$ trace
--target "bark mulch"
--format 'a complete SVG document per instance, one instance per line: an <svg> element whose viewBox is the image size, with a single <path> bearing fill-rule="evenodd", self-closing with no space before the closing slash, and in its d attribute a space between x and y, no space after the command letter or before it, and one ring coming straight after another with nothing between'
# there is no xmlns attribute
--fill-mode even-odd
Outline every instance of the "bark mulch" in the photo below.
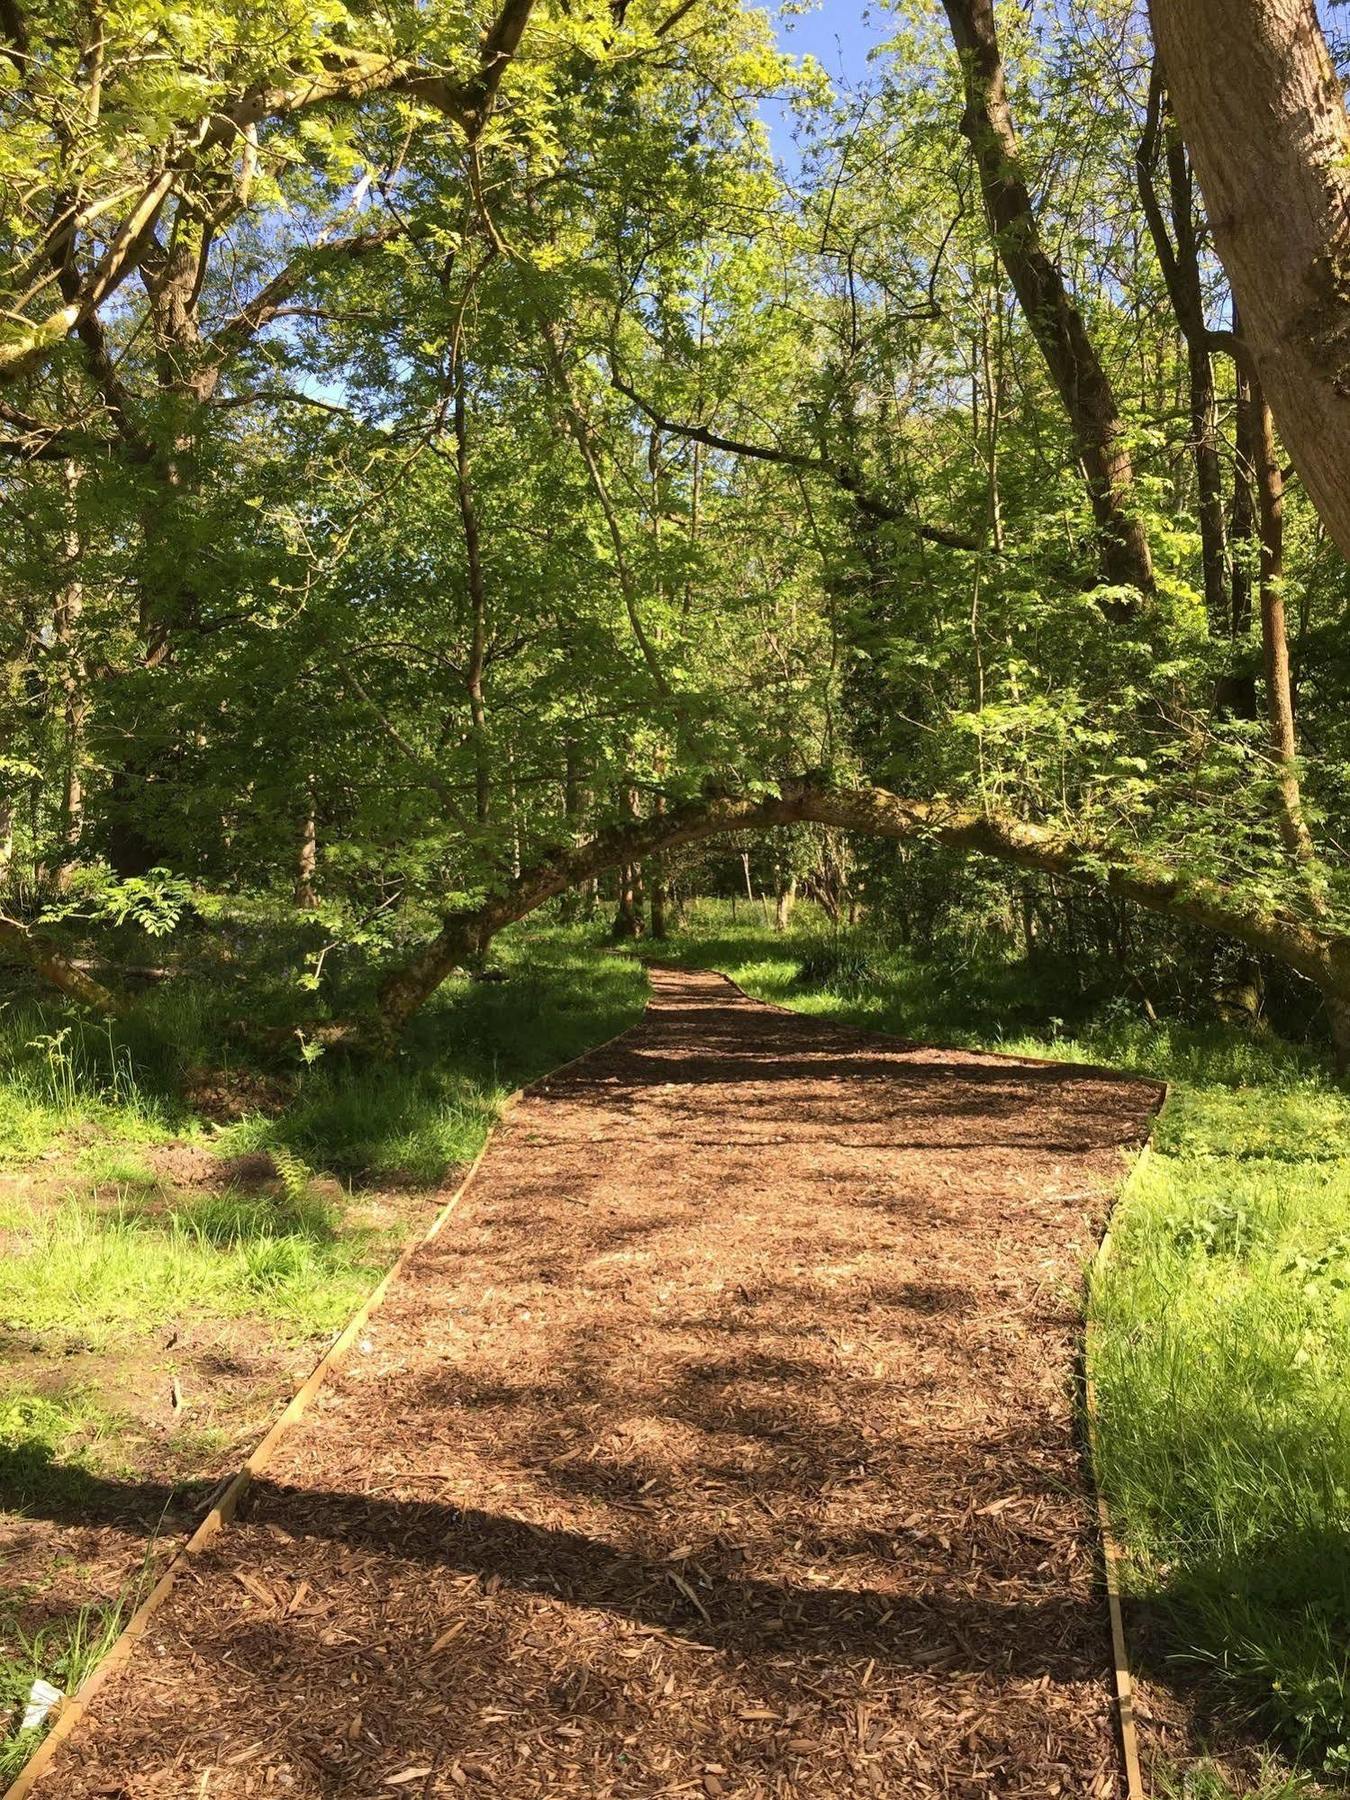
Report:
<svg viewBox="0 0 1350 1800"><path fill-rule="evenodd" d="M177 1588L130 1668L108 1685L37 1791L47 1800L203 1800L209 1796L615 1796L1106 1796L1120 1792L1094 1517L1073 1417L1080 1277L1122 1168L1121 1152L1144 1136L1159 1090L1100 1071L910 1046L759 1006L713 974L657 970L643 1024L532 1091L501 1131L454 1221L419 1254L247 1507Z"/></svg>

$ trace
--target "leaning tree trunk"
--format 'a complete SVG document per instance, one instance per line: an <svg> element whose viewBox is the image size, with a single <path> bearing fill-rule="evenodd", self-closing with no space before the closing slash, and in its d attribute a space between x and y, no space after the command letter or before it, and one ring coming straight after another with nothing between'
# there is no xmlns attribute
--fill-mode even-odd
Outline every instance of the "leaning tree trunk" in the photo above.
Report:
<svg viewBox="0 0 1350 1800"><path fill-rule="evenodd" d="M1243 331L1285 443L1318 513L1343 554L1350 556L1350 119L1312 0L1150 0L1152 20L1176 114L1196 169L1218 249L1242 316Z"/></svg>
<svg viewBox="0 0 1350 1800"><path fill-rule="evenodd" d="M1086 479L1101 546L1102 575L1109 584L1136 588L1145 597L1154 591L1151 550L1135 504L1133 471L1125 424L1108 377L1062 273L1045 250L1033 208L1009 102L992 0L943 0L961 62L965 96L962 130L973 148L990 229L1024 313L1069 418Z"/></svg>
<svg viewBox="0 0 1350 1800"><path fill-rule="evenodd" d="M123 1016L129 1009L126 997L112 991L69 961L52 941L17 921L0 916L0 957L29 967L38 977L54 986L77 1003L102 1016L113 1018Z"/></svg>
<svg viewBox="0 0 1350 1800"><path fill-rule="evenodd" d="M960 809L947 803L908 800L880 789L824 789L809 781L785 781L778 795L720 798L684 804L665 814L616 826L587 842L551 851L475 909L448 914L439 933L405 965L389 973L379 991L376 1016L357 1032L387 1046L446 977L499 931L596 873L709 837L808 822L890 839L927 841L1090 885L1139 907L1230 937L1254 951L1273 957L1314 983L1324 996L1341 1058L1350 1054L1350 935L1199 875L1176 869L1138 851L1104 842L1075 840L1052 827Z"/></svg>

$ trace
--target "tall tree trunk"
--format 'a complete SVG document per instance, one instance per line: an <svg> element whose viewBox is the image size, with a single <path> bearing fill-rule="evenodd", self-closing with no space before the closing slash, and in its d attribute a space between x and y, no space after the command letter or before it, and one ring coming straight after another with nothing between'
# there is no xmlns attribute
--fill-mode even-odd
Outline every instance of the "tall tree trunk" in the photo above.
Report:
<svg viewBox="0 0 1350 1800"><path fill-rule="evenodd" d="M644 934L644 925L642 903L642 877L640 863L636 859L624 861L619 865L615 915L611 927L611 937L615 942L639 940ZM621 794L621 808L624 818L630 822L638 819L638 799L636 790L626 787Z"/></svg>
<svg viewBox="0 0 1350 1800"><path fill-rule="evenodd" d="M60 815L58 856L53 868L53 882L58 891L64 891L69 884L78 854L83 833L84 811L83 753L84 729L88 709L81 689L77 688L66 695L64 710L64 726L66 742L66 757Z"/></svg>
<svg viewBox="0 0 1350 1800"><path fill-rule="evenodd" d="M315 885L317 866L317 831L315 786L312 780L306 784L305 797L301 810L300 829L297 847L293 899L296 906L305 910L315 910L319 903Z"/></svg>
<svg viewBox="0 0 1350 1800"><path fill-rule="evenodd" d="M126 765L113 769L107 795L107 854L114 871L121 877L143 876L161 860L160 849L150 832L142 823L138 798L151 785L154 771L143 766L134 749L129 747Z"/></svg>
<svg viewBox="0 0 1350 1800"><path fill-rule="evenodd" d="M470 602L470 642L466 670L466 683L472 730L475 776L475 812L478 823L486 823L490 815L491 779L489 752L486 735L486 713L484 683L487 639L486 616L486 585L482 560L480 529L471 478L465 381L462 357L456 357L453 415L456 444L456 482L465 543L468 593Z"/></svg>
<svg viewBox="0 0 1350 1800"><path fill-rule="evenodd" d="M1083 468L1100 540L1102 576L1109 584L1136 588L1145 598L1153 594L1154 580L1149 542L1135 508L1133 468L1124 421L1108 377L1062 274L1045 251L1033 209L1009 104L992 0L943 0L963 72L965 99L962 129L974 153L990 229L1028 323L1067 413Z"/></svg>
<svg viewBox="0 0 1350 1800"><path fill-rule="evenodd" d="M1136 159L1141 200L1172 308L1187 348L1191 451L1196 479L1204 591L1211 634L1227 637L1230 621L1222 472L1219 452L1216 393L1210 335L1207 328L1190 163L1167 103L1161 64L1156 60L1151 81L1146 123ZM1155 171L1160 148L1165 150L1171 231L1156 192Z"/></svg>
<svg viewBox="0 0 1350 1800"><path fill-rule="evenodd" d="M84 730L88 712L88 697L79 637L83 603L81 571L84 544L73 516L65 531L65 567L63 583L55 611L53 631L60 658L64 760L57 849L52 865L52 882L59 891L68 885L81 842L84 816L83 760L84 756ZM68 504L73 508L77 473L69 465L64 472Z"/></svg>
<svg viewBox="0 0 1350 1800"><path fill-rule="evenodd" d="M797 888L797 880L795 876L786 878L780 873L775 902L774 930L779 933L787 932L796 900Z"/></svg>
<svg viewBox="0 0 1350 1800"><path fill-rule="evenodd" d="M1250 374L1240 357L1235 364L1235 449L1233 496L1229 517L1231 638L1242 661L1222 676L1215 705L1241 719L1255 720L1257 713L1255 673L1246 660L1245 647L1250 634L1253 612L1252 562L1259 559L1259 535L1256 500L1256 469L1262 453L1260 422Z"/></svg>
<svg viewBox="0 0 1350 1800"><path fill-rule="evenodd" d="M540 335L565 422L577 448L606 524L612 547L618 583L636 645L661 698L670 701L672 694L655 642L644 623L641 612L639 588L628 553L620 516L602 469L600 447L593 426L573 393L558 333L551 320L540 319Z"/></svg>
<svg viewBox="0 0 1350 1800"><path fill-rule="evenodd" d="M612 923L610 935L615 942L635 941L643 937L644 927L638 896L639 870L635 863L625 863L619 866L615 916Z"/></svg>
<svg viewBox="0 0 1350 1800"><path fill-rule="evenodd" d="M667 889L660 857L653 860L649 891L649 935L653 941L665 941L668 936L667 905Z"/></svg>
<svg viewBox="0 0 1350 1800"><path fill-rule="evenodd" d="M1181 129L1193 159L1218 250L1242 315L1243 332L1292 460L1329 533L1346 556L1350 556L1350 128L1343 93L1318 20L1315 0L1150 0L1153 28Z"/></svg>
<svg viewBox="0 0 1350 1800"><path fill-rule="evenodd" d="M668 935L667 906L668 891L665 858L658 851L649 860L648 902L649 934L654 941L665 941ZM658 794L653 803L653 817L663 817L667 809L664 796Z"/></svg>
<svg viewBox="0 0 1350 1800"><path fill-rule="evenodd" d="M1271 411L1259 389L1254 391L1259 433L1259 454L1256 471L1261 531L1260 608L1266 689L1269 751L1275 768L1280 831L1289 854L1302 865L1312 863L1315 853L1303 814L1296 760L1297 751L1284 596L1283 521L1283 481Z"/></svg>
<svg viewBox="0 0 1350 1800"><path fill-rule="evenodd" d="M564 814L567 824L569 842L577 843L581 841L587 798L579 755L575 743L569 742L566 747L563 784ZM590 915L585 912L586 898L584 891L578 888L570 890L562 896L560 903L560 917L564 923L570 923L584 916L593 916L594 906L593 896Z"/></svg>
<svg viewBox="0 0 1350 1800"><path fill-rule="evenodd" d="M133 679L139 702L132 728L123 734L106 791L106 837L108 856L116 872L123 877L140 876L169 858L145 799L166 782L172 768L172 748L161 735L161 712L154 702L155 673L171 660L186 636L196 632L203 608L191 558L184 559L182 544L198 494L190 437L177 433L171 449L146 469L147 486L139 516L137 670ZM182 396L164 395L165 400L182 407Z"/></svg>
<svg viewBox="0 0 1350 1800"><path fill-rule="evenodd" d="M82 604L79 583L72 583L61 597L58 613L58 637L66 657L61 672L61 723L65 737L65 766L61 775L61 815L58 826L58 844L52 866L52 883L61 891L67 887L79 853L79 842L85 833L85 723L89 713L83 670L78 666L74 626Z"/></svg>

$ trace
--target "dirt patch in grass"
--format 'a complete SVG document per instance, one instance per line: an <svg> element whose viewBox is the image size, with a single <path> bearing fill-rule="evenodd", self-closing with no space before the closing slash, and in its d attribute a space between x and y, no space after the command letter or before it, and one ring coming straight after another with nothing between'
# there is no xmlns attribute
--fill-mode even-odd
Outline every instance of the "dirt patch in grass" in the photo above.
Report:
<svg viewBox="0 0 1350 1800"><path fill-rule="evenodd" d="M238 1255L241 1238L265 1256L316 1235L356 1298L435 1212L440 1193L426 1187L349 1195L334 1181L313 1177L300 1197L283 1189L270 1155L217 1157L205 1145L183 1142L137 1148L146 1176L129 1199L126 1184L82 1176L74 1149L36 1169L0 1177L0 1204L12 1223L0 1241L10 1293L0 1293L0 1659L12 1679L0 1692L0 1778L18 1766L22 1745L5 1741L29 1674L60 1680L71 1639L129 1612L312 1367L332 1332L308 1330L284 1316L221 1314L218 1282L199 1295L192 1277L213 1278L212 1260ZM128 1221L151 1259L171 1240L179 1253L164 1264L165 1278L185 1283L181 1309L163 1308L150 1326L101 1310L100 1270L127 1252ZM65 1255L78 1232L86 1248L84 1300L62 1262L52 1322L40 1327L4 1318L30 1259ZM42 1283L33 1277L25 1287L30 1306Z"/></svg>
<svg viewBox="0 0 1350 1800"><path fill-rule="evenodd" d="M204 1144L179 1140L146 1147L142 1158L155 1179L173 1188L186 1189L221 1189L239 1178L236 1165L253 1159L259 1163L259 1180L275 1179L275 1169L270 1158L260 1156L255 1159L222 1158Z"/></svg>
<svg viewBox="0 0 1350 1800"><path fill-rule="evenodd" d="M414 1258L354 1355L289 1440L240 1524L218 1540L159 1616L135 1666L112 1682L38 1791L68 1800L103 1797L433 1795L731 1798L1106 1796L1120 1792L1094 1516L1074 1420L1080 1276L1128 1148L1140 1142L1158 1091L1098 1072L917 1048L783 1015L738 998L715 976L661 972L646 1023L535 1091L507 1123L452 1226Z"/></svg>
<svg viewBox="0 0 1350 1800"><path fill-rule="evenodd" d="M294 1097L294 1080L246 1068L227 1070L214 1069L192 1071L184 1084L183 1098L197 1116L225 1124L256 1114L271 1116L280 1113Z"/></svg>

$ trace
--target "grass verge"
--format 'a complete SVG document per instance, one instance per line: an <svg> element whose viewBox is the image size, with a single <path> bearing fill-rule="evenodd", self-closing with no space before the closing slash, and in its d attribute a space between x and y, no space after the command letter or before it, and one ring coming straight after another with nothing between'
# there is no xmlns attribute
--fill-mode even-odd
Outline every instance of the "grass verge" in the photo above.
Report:
<svg viewBox="0 0 1350 1800"><path fill-rule="evenodd" d="M43 1680L63 1693L73 1692L96 1667L116 1639L139 1600L135 1595L103 1606L84 1605L72 1617L40 1626L30 1634L16 1626L13 1645L0 1665L0 1709L21 1722L0 1739L0 1780L11 1781L18 1775L45 1733L45 1723L22 1729L24 1711L35 1684Z"/></svg>

